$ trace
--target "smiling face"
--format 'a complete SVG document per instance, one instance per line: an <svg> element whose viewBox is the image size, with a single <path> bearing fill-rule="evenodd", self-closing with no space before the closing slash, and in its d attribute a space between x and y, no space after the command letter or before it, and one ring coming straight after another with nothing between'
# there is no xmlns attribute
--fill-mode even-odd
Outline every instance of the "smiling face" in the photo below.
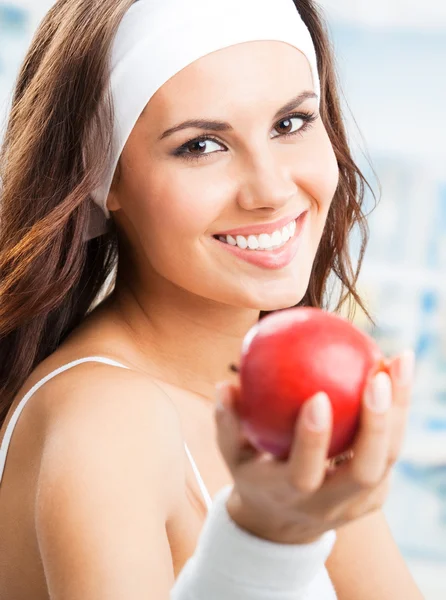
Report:
<svg viewBox="0 0 446 600"><path fill-rule="evenodd" d="M119 176L113 185L107 202L120 231L129 240L130 258L146 290L180 289L216 302L241 307L270 310L293 306L301 300L307 289L312 266L331 202L338 184L337 162L314 97L311 70L304 55L288 44L272 41L259 41L235 45L202 57L178 73L159 89L147 105L127 142L120 159ZM220 121L227 124L200 129L197 125L177 130L178 125L190 120ZM277 235L288 222L294 236L287 241Z"/></svg>

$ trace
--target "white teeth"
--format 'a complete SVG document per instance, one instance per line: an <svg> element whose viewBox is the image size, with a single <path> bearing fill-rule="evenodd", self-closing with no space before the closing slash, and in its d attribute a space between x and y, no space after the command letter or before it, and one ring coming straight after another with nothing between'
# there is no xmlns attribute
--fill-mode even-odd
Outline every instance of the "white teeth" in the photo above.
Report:
<svg viewBox="0 0 446 600"><path fill-rule="evenodd" d="M248 246L251 250L255 250L259 248L259 241L256 236L252 235L251 234L248 238L247 243L248 241Z"/></svg>
<svg viewBox="0 0 446 600"><path fill-rule="evenodd" d="M259 247L263 250L271 247L272 245L271 236L268 234L261 234L258 236L259 242Z"/></svg>
<svg viewBox="0 0 446 600"><path fill-rule="evenodd" d="M282 236L283 241L287 241L292 237L290 229L288 226L284 226L281 232Z"/></svg>
<svg viewBox="0 0 446 600"><path fill-rule="evenodd" d="M245 237L240 235L239 234L236 238L237 246L241 248L241 249L245 249L248 247L248 243Z"/></svg>
<svg viewBox="0 0 446 600"><path fill-rule="evenodd" d="M275 231L272 235L264 233L259 235L250 235L247 237L240 235L234 237L230 235L224 236L219 236L220 241L225 242L233 246L237 246L242 249L247 249L260 251L265 250L270 250L278 248L282 246L290 240L294 236L296 229L296 221L294 220L280 230Z"/></svg>
<svg viewBox="0 0 446 600"><path fill-rule="evenodd" d="M275 231L272 235L272 239L271 239L273 246L282 244L285 240L282 239L282 236L280 231Z"/></svg>

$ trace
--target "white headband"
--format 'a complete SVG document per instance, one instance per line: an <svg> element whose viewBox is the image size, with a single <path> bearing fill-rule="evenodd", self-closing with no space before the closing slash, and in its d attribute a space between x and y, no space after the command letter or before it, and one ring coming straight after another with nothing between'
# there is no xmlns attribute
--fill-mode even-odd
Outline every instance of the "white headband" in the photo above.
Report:
<svg viewBox="0 0 446 600"><path fill-rule="evenodd" d="M320 100L320 85L315 48L309 32L292 0L138 0L129 8L118 29L112 49L110 87L114 108L114 123L112 159L104 176L103 184L92 193L93 202L88 229L84 236L85 241L107 232L110 213L105 205L118 161L127 140L146 105L159 88L178 72L196 60L210 53L240 43L265 40L283 41L297 48L306 56L312 70L314 91Z"/></svg>

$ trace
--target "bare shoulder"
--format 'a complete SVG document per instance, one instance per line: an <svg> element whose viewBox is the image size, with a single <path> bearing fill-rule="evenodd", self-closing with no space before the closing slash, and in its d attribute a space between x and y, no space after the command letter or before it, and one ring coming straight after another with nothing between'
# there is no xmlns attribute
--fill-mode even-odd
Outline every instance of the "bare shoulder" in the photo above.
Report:
<svg viewBox="0 0 446 600"><path fill-rule="evenodd" d="M166 497L164 504L169 510L173 509L172 502L179 496L177 486L184 478L184 445L179 416L172 402L162 389L148 376L133 370L121 368L98 362L86 362L61 373L46 383L39 391L40 412L45 424L45 455L46 463L68 451L74 461L76 456L94 460L95 455L99 461L104 457L100 454L106 452L117 468L129 468L129 462L137 459L136 468L143 468L147 472L150 466L154 478L162 474ZM170 477L166 477L166 466L168 470Z"/></svg>
<svg viewBox="0 0 446 600"><path fill-rule="evenodd" d="M90 364L85 363L58 375L39 390L41 410L44 414L46 429L35 503L36 532L50 592L56 597L70 597L71 592L79 593L79 580L83 587L80 597L89 598L98 597L117 598L138 597L156 591L155 597L166 597L173 580L172 559L166 532L166 523L184 494L185 462L180 422L175 409L165 394L148 377L129 370L98 363Z"/></svg>

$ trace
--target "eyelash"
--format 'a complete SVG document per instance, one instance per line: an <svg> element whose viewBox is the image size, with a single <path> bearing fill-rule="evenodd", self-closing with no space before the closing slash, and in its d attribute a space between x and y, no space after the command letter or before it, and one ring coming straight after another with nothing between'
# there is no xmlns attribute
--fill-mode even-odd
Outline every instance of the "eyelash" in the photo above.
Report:
<svg viewBox="0 0 446 600"><path fill-rule="evenodd" d="M203 154L194 155L187 152L188 147L193 144L202 141L212 141L219 144L223 144L220 140L208 135L202 135L186 142L174 151L173 155L178 156L191 161L201 160L209 157L215 154L214 152ZM302 112L300 113L293 113L279 120L278 123L294 118L298 118L304 121L304 123L301 128L296 131L276 136L277 137L284 137L286 138L302 134L311 128L313 123L319 117L315 112L308 113Z"/></svg>

